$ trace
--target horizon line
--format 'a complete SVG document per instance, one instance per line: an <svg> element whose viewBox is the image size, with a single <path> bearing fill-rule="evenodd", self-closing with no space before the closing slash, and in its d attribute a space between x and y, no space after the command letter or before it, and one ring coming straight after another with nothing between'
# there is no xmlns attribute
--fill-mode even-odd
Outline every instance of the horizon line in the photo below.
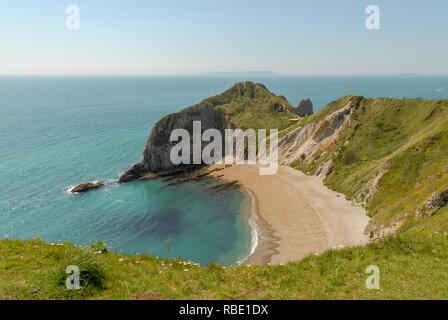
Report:
<svg viewBox="0 0 448 320"><path fill-rule="evenodd" d="M346 77L355 76L448 76L448 74L415 73L385 73L373 74L369 73L363 74L297 74L279 73L267 71L244 71L240 72L212 72L196 73L174 74L0 74L0 77L17 76L34 76L38 77L45 76L51 77L52 76L63 76L74 77L78 76L83 77L90 77L88 76L97 77L134 77L157 76L210 76L221 76L242 75L246 74L275 77L276 76L302 76L311 77L315 76L334 77L342 76Z"/></svg>

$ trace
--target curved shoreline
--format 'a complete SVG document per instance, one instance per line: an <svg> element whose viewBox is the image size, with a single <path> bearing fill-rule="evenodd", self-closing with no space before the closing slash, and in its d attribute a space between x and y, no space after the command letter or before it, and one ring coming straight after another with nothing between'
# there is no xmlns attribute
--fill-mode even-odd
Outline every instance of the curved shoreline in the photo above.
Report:
<svg viewBox="0 0 448 320"><path fill-rule="evenodd" d="M343 195L331 190L324 185L321 179L314 176L308 176L301 172L289 167L280 166L276 175L268 176L259 176L259 165L249 165L245 164L231 166L211 175L226 181L238 181L240 187L253 197L254 209L257 215L258 237L258 244L253 253L244 263L264 265L271 264L285 264L289 262L300 260L311 254L320 253L329 249L366 244L369 240L364 230L370 220L364 209L348 202Z"/></svg>
<svg viewBox="0 0 448 320"><path fill-rule="evenodd" d="M256 212L255 205L255 200L254 196L250 190L247 190L243 188L241 188L243 192L243 193L248 194L251 201L250 208L250 216L248 220L248 223L251 229L251 245L250 252L242 259L237 261L238 266L239 265L243 265L254 253L257 249L260 235L259 234L259 228L257 224L258 216Z"/></svg>
<svg viewBox="0 0 448 320"><path fill-rule="evenodd" d="M263 218L258 212L258 200L255 194L250 189L243 186L240 186L243 192L247 193L251 199L251 217L249 218L249 224L252 230L252 244L251 251L245 259L239 262L239 264L247 264L245 265L258 264L263 265L270 264L272 256L278 253L277 249L279 238L274 237L274 231L270 225ZM251 225L250 219L253 219Z"/></svg>

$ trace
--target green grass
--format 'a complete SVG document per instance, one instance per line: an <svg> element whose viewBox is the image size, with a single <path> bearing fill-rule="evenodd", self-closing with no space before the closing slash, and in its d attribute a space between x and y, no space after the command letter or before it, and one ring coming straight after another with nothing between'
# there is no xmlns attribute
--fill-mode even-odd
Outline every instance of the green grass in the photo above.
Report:
<svg viewBox="0 0 448 320"><path fill-rule="evenodd" d="M216 265L198 266L179 260L140 256L126 256L111 252L96 254L91 250L72 246L66 243L62 245L51 245L40 240L26 241L0 241L0 299L7 299L448 299L448 234L435 234L430 236L421 237L401 236L375 242L365 247L348 248L329 251L318 256L311 256L301 261L282 266L244 266L224 268ZM67 290L60 277L68 276L63 272L67 265L80 264L81 280L85 275L101 280L101 284L79 290ZM368 275L365 269L370 265L377 265L380 270L380 290L367 290L365 284Z"/></svg>
<svg viewBox="0 0 448 320"><path fill-rule="evenodd" d="M378 173L384 172L377 186L377 191L372 198L368 198L366 208L374 223L387 225L402 219L407 220L401 231L409 231L423 223L426 230L439 230L438 225L447 225L448 216L444 210L439 211L437 219L433 218L414 220L414 214L433 193L440 189L448 186L448 100L386 99L388 98L368 99L363 98L357 111L351 115L351 124L339 138L335 146L327 152L319 155L312 163L305 163L299 160L291 166L311 174L325 161L332 159L334 164L333 172L325 179L325 184L331 188L343 193L351 200L363 201L369 193L369 185ZM316 121L343 106L351 97L344 97L330 104L307 121ZM348 154L357 161L346 162Z"/></svg>

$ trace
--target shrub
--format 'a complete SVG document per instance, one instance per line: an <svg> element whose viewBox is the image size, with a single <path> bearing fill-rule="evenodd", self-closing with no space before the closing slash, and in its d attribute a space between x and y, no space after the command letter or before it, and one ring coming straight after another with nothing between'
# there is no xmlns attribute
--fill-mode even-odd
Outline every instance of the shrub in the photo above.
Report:
<svg viewBox="0 0 448 320"><path fill-rule="evenodd" d="M68 291L72 291L73 294L83 294L95 289L100 289L103 287L103 283L105 279L105 274L95 257L91 253L81 252L73 255L73 256L63 260L58 267L54 278L56 281L58 286L66 288L66 279L70 275L66 273L66 268L71 265L78 267L80 272L80 290L71 290L65 289Z"/></svg>
<svg viewBox="0 0 448 320"><path fill-rule="evenodd" d="M356 154L353 150L352 150L345 152L344 160L344 164L347 165L351 165L357 162L358 158Z"/></svg>
<svg viewBox="0 0 448 320"><path fill-rule="evenodd" d="M95 252L101 253L105 253L109 250L108 249L105 243L101 241L98 241L90 246L91 250Z"/></svg>

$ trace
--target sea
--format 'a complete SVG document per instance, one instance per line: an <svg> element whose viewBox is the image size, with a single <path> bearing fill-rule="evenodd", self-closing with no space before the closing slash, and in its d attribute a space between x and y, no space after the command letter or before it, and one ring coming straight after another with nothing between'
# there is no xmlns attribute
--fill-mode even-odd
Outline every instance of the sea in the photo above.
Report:
<svg viewBox="0 0 448 320"><path fill-rule="evenodd" d="M374 98L379 97L442 99L448 98L448 77L411 75L383 76L300 76L233 74L228 75L154 76L0 76L0 239L40 239L55 243L69 242L81 246L89 246L99 241L104 242L110 250L127 254L146 254L162 257L181 258L203 264L234 265L243 262L254 249L260 234L255 232L250 198L242 190L217 191L210 188L219 182L211 178L170 186L163 180L117 184L117 179L131 165L141 159L143 150L152 127L163 116L195 104L208 97L221 93L237 82L248 80L265 84L272 93L285 96L293 106L301 99L310 97L316 111L341 96L356 94ZM105 188L78 195L68 192L74 185L91 181L106 182Z"/></svg>

